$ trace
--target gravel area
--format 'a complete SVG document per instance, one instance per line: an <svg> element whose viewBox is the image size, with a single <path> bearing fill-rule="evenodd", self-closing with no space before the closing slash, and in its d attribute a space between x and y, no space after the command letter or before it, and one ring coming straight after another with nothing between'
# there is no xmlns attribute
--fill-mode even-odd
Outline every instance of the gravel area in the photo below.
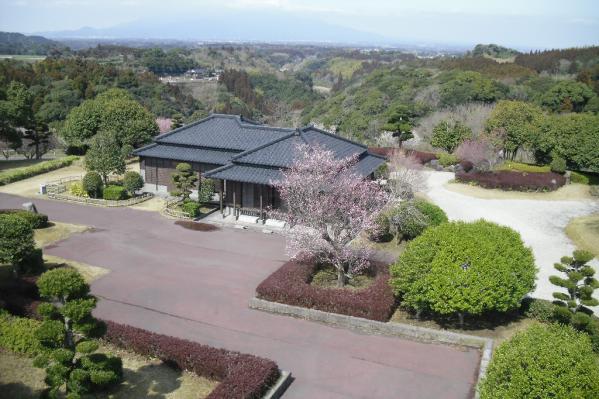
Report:
<svg viewBox="0 0 599 399"><path fill-rule="evenodd" d="M537 287L532 296L547 299L552 299L552 294L555 290L554 286L549 283L548 278L551 274L556 274L553 266L562 256L570 254L575 248L572 242L566 235L564 229L571 219L599 211L599 202L595 200L540 200L536 194L533 199L483 199L448 190L444 185L454 178L454 174L447 172L427 172L428 187L426 194L429 199L444 209L451 220L460 220L471 221L483 218L500 224L509 226L520 232L525 243L532 247L539 271L537 281ZM599 262L596 258L592 263L596 270L599 270ZM599 309L595 309L595 313L599 315Z"/></svg>

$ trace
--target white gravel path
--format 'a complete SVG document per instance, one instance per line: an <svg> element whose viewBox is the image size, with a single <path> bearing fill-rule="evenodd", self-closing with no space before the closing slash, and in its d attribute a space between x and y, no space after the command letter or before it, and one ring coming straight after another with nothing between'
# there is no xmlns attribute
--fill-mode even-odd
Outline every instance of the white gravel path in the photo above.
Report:
<svg viewBox="0 0 599 399"><path fill-rule="evenodd" d="M564 229L571 219L598 211L599 207L599 201L572 201L504 199L482 199L464 195L447 190L444 185L454 178L454 174L449 172L426 172L428 185L427 192L428 197L446 212L450 220L458 220L471 221L483 218L487 220L512 227L520 233L525 243L532 248L539 271L537 275L537 287L532 296L551 300L555 287L548 282L549 275L556 274L552 265L563 256L571 254L575 247L571 241L566 235ZM599 271L599 261L595 259L591 264ZM595 313L599 315L599 309L595 308Z"/></svg>

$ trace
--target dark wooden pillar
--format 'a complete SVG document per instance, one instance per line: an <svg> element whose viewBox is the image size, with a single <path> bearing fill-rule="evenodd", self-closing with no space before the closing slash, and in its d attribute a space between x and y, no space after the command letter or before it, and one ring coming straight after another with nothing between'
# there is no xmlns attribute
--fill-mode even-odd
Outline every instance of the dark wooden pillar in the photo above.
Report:
<svg viewBox="0 0 599 399"><path fill-rule="evenodd" d="M260 218L264 224L263 206L263 185L260 185Z"/></svg>
<svg viewBox="0 0 599 399"><path fill-rule="evenodd" d="M223 191L224 182L222 179L220 182L219 188L220 190L219 195L220 211L221 215L223 215L224 217L223 202L223 195L224 189Z"/></svg>
<svg viewBox="0 0 599 399"><path fill-rule="evenodd" d="M236 185L233 190L233 214L236 219L237 219L236 204Z"/></svg>

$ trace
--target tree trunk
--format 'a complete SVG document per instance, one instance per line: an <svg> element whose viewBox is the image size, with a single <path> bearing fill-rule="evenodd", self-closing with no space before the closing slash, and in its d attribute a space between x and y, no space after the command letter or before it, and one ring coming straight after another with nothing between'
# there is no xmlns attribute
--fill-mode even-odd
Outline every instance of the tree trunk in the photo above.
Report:
<svg viewBox="0 0 599 399"><path fill-rule="evenodd" d="M65 332L65 347L71 350L74 350L75 348L70 318L66 317L64 318Z"/></svg>
<svg viewBox="0 0 599 399"><path fill-rule="evenodd" d="M347 278L343 270L338 268L337 271L338 276L337 277L337 286L341 288L344 287L347 281Z"/></svg>

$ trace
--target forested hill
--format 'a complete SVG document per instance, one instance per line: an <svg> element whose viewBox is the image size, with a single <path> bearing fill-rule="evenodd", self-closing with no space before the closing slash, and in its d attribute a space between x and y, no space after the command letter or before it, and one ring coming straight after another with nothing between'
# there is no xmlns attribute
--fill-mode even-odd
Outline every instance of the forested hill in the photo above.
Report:
<svg viewBox="0 0 599 399"><path fill-rule="evenodd" d="M54 50L63 51L67 49L67 47L60 43L40 36L29 36L18 33L8 32L0 32L0 54L15 55L49 55Z"/></svg>

